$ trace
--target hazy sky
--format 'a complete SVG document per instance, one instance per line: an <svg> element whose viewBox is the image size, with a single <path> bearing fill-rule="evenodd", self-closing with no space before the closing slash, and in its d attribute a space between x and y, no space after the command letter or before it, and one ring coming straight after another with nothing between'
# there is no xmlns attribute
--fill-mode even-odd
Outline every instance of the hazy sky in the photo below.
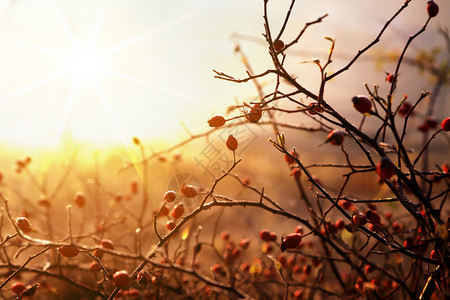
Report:
<svg viewBox="0 0 450 300"><path fill-rule="evenodd" d="M0 0L0 140L4 143L27 145L58 145L62 136L70 136L77 140L103 143L131 142L131 137L157 138L171 143L185 135L180 121L195 133L206 129L206 121L213 113L223 113L236 99L243 101L255 94L252 84L238 85L214 79L213 68L237 76L244 76L242 64L233 52L234 44L232 34L237 33L254 37L262 41L263 25L262 13L263 1L251 0L193 0L189 1L173 0L160 1L146 0ZM295 63L322 55L328 50L329 43L322 38L329 35L337 39L336 54L352 56L374 38L387 19L392 16L404 1L321 0L317 1L297 1L292 20L284 37L287 41L296 35L303 24L327 13L329 17L322 23L312 27L291 54L293 58L293 69L304 76L304 84L314 90L317 83L317 74L314 68ZM426 1L413 0L411 4L386 33L380 46L398 49L424 24L427 16L425 10ZM429 47L443 44L436 31L438 25L449 27L450 4L437 1L441 8L439 16L430 23L430 30L418 41ZM265 44L242 40L242 46L257 71L262 71L270 65ZM290 1L270 1L270 15L273 31L278 30ZM362 94L361 80L380 80L380 73L363 79L343 76L342 86L335 87L337 92L344 93L353 81ZM336 58L334 71L346 62ZM366 69L373 72L375 68L365 65Z"/></svg>

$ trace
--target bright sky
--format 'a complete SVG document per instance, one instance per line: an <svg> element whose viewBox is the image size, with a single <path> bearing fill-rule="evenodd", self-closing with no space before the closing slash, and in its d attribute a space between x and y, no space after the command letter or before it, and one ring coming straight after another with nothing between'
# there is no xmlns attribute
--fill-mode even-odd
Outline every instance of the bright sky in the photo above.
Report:
<svg viewBox="0 0 450 300"><path fill-rule="evenodd" d="M65 139L98 143L130 143L133 136L149 139L158 139L171 143L186 136L180 123L184 123L192 132L206 130L206 121L213 113L223 113L228 105L234 104L235 97L242 101L255 94L252 85L237 85L214 79L212 69L243 77L243 68L237 56L233 55L232 33L239 33L260 38L263 31L262 13L263 1L221 0L168 0L164 1L144 0L0 0L0 142L30 146L57 146ZM337 39L336 51L353 54L373 38L385 22L405 1L377 1L376 7L369 7L358 0L346 1L337 5L335 0L315 2L314 7L304 1L298 1L291 26L285 35L294 36L304 24L326 13L330 15L325 21L308 31L298 48L304 51L328 51L328 42L322 38L329 35ZM386 36L386 41L401 46L408 36L418 30L426 19L424 1L415 1L393 26ZM258 72L270 66L265 45L243 41L243 47ZM274 31L278 29L290 1L270 1ZM449 5L436 0L441 6L440 18L431 27L435 30L439 24L449 27ZM313 76L307 76L304 84L313 86L318 82ZM421 41L437 39L434 31ZM336 60L336 70L344 62ZM314 58L306 55L297 61Z"/></svg>

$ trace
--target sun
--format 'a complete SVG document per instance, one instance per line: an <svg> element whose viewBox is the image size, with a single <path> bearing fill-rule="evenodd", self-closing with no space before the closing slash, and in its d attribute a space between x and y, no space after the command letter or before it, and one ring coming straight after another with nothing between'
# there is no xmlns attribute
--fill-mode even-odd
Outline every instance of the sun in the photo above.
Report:
<svg viewBox="0 0 450 300"><path fill-rule="evenodd" d="M81 80L92 80L96 79L105 73L107 69L105 58L96 48L90 45L82 45L74 48L72 52L68 53L64 58L64 64L76 79Z"/></svg>
<svg viewBox="0 0 450 300"><path fill-rule="evenodd" d="M107 144L123 144L126 148L131 144L131 137L137 135L154 137L158 132L145 130L149 125L149 118L137 118L133 109L137 109L140 116L152 115L151 121L157 125L167 121L166 115L170 113L173 119L175 114L169 111L173 105L167 106L168 101L174 104L179 99L192 101L196 98L177 90L170 83L166 87L157 76L157 82L139 77L157 73L153 70L137 69L138 76L131 75L127 71L136 70L135 66L141 66L138 60L145 59L153 62L154 54L146 56L142 50L132 52L151 42L151 38L203 12L208 6L203 6L177 14L172 18L171 14L155 23L150 22L146 30L135 34L135 25L131 26L133 31L117 39L111 39L111 24L108 20L109 10L118 9L108 0L102 0L100 5L90 5L89 20L73 21L72 14L67 16L67 5L51 0L42 8L51 18L45 18L46 25L56 30L50 35L43 34L36 38L32 35L24 40L3 34L5 26L0 26L0 39L7 42L5 49L17 49L17 54L11 55L18 64L17 70L28 68L22 84L9 88L13 91L3 96L4 89L0 89L0 104L12 102L11 112L28 99L42 99L47 102L32 101L31 117L18 118L17 129L0 132L0 140L8 140L20 145L57 149L65 140L80 143L90 143L102 147ZM128 88L132 89L132 105L122 96L128 93ZM134 50L130 53L139 53L134 57L127 58L128 53L119 53L129 48ZM0 61L3 66L10 67L8 57ZM35 125L36 117L46 121ZM162 97L167 97L167 101L156 101ZM132 63L130 67L125 63L129 58ZM153 97L143 96L146 90ZM156 64L163 66L164 62L155 61ZM51 111L45 108L51 106L55 109ZM146 110L150 102L151 109ZM135 86L142 87L135 90Z"/></svg>

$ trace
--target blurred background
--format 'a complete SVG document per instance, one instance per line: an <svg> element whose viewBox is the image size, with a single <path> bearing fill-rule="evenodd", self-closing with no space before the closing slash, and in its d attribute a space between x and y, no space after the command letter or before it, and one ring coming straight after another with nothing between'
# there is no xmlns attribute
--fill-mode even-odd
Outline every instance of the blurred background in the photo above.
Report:
<svg viewBox="0 0 450 300"><path fill-rule="evenodd" d="M2 144L29 147L60 147L62 142L87 143L100 147L106 145L129 144L133 136L166 146L187 136L180 122L194 133L205 130L206 121L213 113L224 113L226 106L251 99L256 93L253 84L234 84L215 79L213 69L238 77L245 77L245 69L238 56L232 53L238 41L256 72L262 71L271 66L263 36L262 1L145 1L101 0L61 1L0 0L0 140ZM291 20L283 37L286 42L293 39L305 23L328 13L323 23L312 26L296 46L289 51L291 71L298 73L304 86L317 92L318 80L317 68L312 65L299 65L301 61L327 57L329 42L322 38L328 35L336 40L336 54L329 72L339 69L360 49L374 39L388 18L394 14L404 1L380 1L375 5L355 0L337 4L329 0L312 5L300 2L296 3ZM376 69L374 55L399 51L409 36L418 31L426 20L426 1L412 1L402 14L392 23L378 45L361 59L353 68L359 71L345 74L330 84L327 90L328 98L342 99L342 110L351 109L347 101L351 95L364 93L363 82L380 84L383 92L384 71L392 71L393 65L386 64ZM448 28L450 4L446 1L437 1L441 10L439 15L430 22L428 31L415 41L407 53L413 55L420 49L443 48L444 44L437 31L439 27ZM430 88L430 84L415 72L401 72L401 78L398 93L413 95ZM272 30L277 33L291 1L270 1L269 7Z"/></svg>

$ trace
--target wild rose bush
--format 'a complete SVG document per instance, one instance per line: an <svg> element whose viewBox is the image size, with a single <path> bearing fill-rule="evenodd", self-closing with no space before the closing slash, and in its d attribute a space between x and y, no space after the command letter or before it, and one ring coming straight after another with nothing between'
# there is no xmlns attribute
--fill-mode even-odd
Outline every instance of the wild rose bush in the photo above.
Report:
<svg viewBox="0 0 450 300"><path fill-rule="evenodd" d="M143 156L136 164L141 170L142 182L132 181L126 194L121 194L103 184L97 173L92 180L96 192L90 194L88 181L69 163L52 192L37 181L30 170L31 158L16 161L16 172L28 177L41 192L36 213L31 217L28 211L37 205L2 179L1 265L2 273L1 294L3 298L67 299L92 298L161 299L187 298L250 299L315 299L329 298L424 299L448 297L449 256L448 233L450 222L448 217L449 167L445 160L436 165L430 163L430 156L448 157L448 135L450 119L437 120L433 115L433 108L446 100L439 96L439 89L448 84L449 63L439 64L423 57L416 60L406 59L412 45L439 13L438 5L430 0L424 8L422 28L405 41L402 51L393 60L397 67L380 80L389 87L386 95L380 94L378 85L365 85L366 93L354 95L347 103L356 109L353 118L347 118L325 98L326 90L332 79L352 70L353 64L375 46L391 24L405 9L411 1L406 1L365 48L361 49L340 69L329 71L337 42L331 37L326 37L330 45L327 59L307 61L316 67L321 79L318 90L306 88L285 63L291 49L297 46L304 33L319 23L326 23L327 14L305 24L294 38L286 39L284 33L289 26L299 26L291 18L292 2L279 32L273 31L268 15L268 0L264 4L264 36L273 67L255 74L241 47L236 46L236 53L242 56L248 76L242 79L216 70L216 78L237 83L255 83L258 90L256 100L229 108L229 114L203 118L210 129L160 153L146 154L146 146L138 137L132 140ZM165 163L164 156L198 138L211 135L216 131L241 126L265 126L275 131L264 150L278 153L279 161L269 162L270 168L279 168L282 160L290 174L289 180L298 190L298 205L303 207L303 216L285 208L284 200L273 197L251 179L239 177L238 172L247 154L237 155L240 145L239 136L228 136L222 147L232 156L232 164L204 188L188 177L174 190L168 190L159 196L160 202L156 208L149 198L149 164L153 158ZM251 217L263 219L268 216L289 221L292 227L259 228L253 233L232 231L232 218L219 227L221 213L237 207L252 208L258 212ZM400 97L397 85L402 79L401 69L406 64L428 70L434 79L433 93L428 92ZM337 153L334 162L305 164L303 146L292 133L306 131L324 138L324 146ZM55 200L61 191L70 173L74 173L86 188L72 194L65 211L67 224L63 225L54 215L58 204ZM79 214L88 204L94 211L95 229L90 231ZM312 172L317 169L330 176L343 175L331 187ZM447 142L440 156L431 151L431 144L442 138ZM265 92L261 80L275 81L273 91ZM378 190L382 196L370 197L360 192L365 189ZM297 115L298 124L282 122L285 115ZM201 221L199 217L218 210L219 216ZM418 135L423 139L412 146L410 140ZM104 198L114 203L109 208L101 204ZM445 42L450 43L448 32L441 30ZM245 191L245 197L236 197L235 191ZM362 182L356 191L350 182ZM15 198L27 205L16 206ZM222 194L218 192L225 183L227 187ZM75 218L80 229L74 228Z"/></svg>

